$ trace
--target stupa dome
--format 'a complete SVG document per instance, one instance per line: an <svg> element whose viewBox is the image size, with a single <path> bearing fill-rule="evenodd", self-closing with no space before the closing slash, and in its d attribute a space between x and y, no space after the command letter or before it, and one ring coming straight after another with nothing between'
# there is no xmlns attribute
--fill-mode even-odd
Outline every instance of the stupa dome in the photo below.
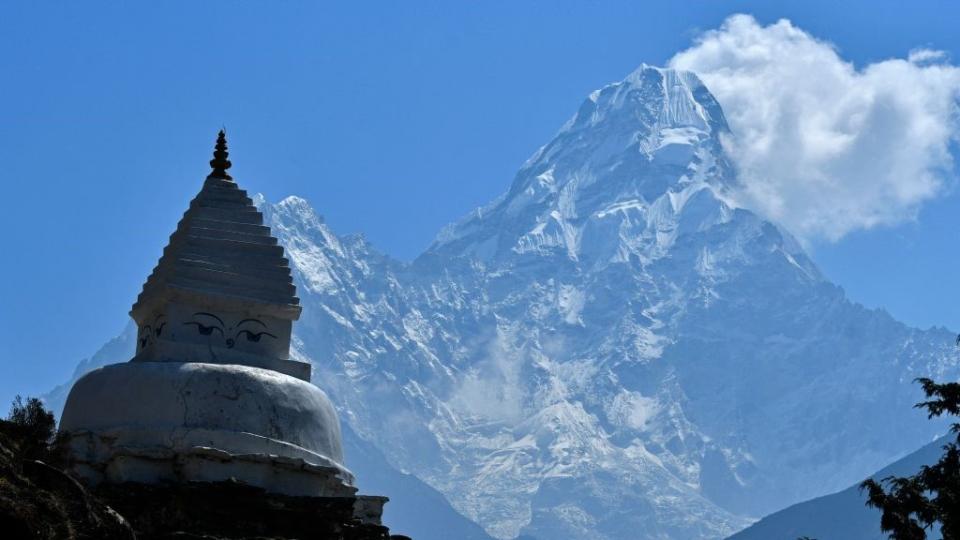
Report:
<svg viewBox="0 0 960 540"><path fill-rule="evenodd" d="M221 480L229 478L253 479L255 484L275 492L305 495L331 494L331 490L352 495L353 475L344 467L339 420L327 396L316 386L291 376L255 367L201 363L151 362L130 362L106 366L85 375L72 388L61 420L60 431L72 435L72 457L86 478L117 482L132 481ZM305 468L321 474L296 479ZM336 477L344 487L330 480Z"/></svg>

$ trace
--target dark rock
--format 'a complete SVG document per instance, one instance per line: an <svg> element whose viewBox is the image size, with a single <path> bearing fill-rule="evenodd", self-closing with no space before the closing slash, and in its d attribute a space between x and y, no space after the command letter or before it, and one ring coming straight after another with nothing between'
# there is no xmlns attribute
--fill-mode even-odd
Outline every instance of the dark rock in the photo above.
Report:
<svg viewBox="0 0 960 540"><path fill-rule="evenodd" d="M56 453L39 454L49 461L32 459L38 455L32 450L27 454L25 448L32 447L31 441L21 441L17 432L6 429L6 423L0 420L0 536L5 540L370 540L411 540L404 535L391 536L387 528L377 524L362 522L354 516L355 497L298 497L270 494L261 489L237 482L174 484L167 485L125 484L102 485L90 490L55 465Z"/></svg>
<svg viewBox="0 0 960 540"><path fill-rule="evenodd" d="M98 496L129 518L139 538L147 540L175 538L246 539L256 538L315 540L391 540L387 527L361 522L354 518L354 497L298 497L267 493L262 489L235 482L156 485L138 484L106 484L95 490Z"/></svg>
<svg viewBox="0 0 960 540"><path fill-rule="evenodd" d="M132 529L123 517L92 495L82 486L62 471L41 461L23 459L21 442L10 436L10 432L0 425L0 529L4 539L17 540L132 540L136 537Z"/></svg>

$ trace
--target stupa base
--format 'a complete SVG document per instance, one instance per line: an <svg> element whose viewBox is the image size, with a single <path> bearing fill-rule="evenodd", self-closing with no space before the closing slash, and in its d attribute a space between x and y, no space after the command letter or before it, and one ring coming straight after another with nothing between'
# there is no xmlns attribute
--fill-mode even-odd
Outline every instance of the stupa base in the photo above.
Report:
<svg viewBox="0 0 960 540"><path fill-rule="evenodd" d="M346 540L410 540L402 535L391 536L387 528L380 523L379 516L386 498L378 497L295 497L276 494L240 483L227 481L212 483L145 484L135 483L103 484L93 490L97 497L126 518L139 537L149 540L174 538L197 539L217 538L222 539L259 538L313 540L341 539ZM375 519L365 519L372 504L377 510Z"/></svg>
<svg viewBox="0 0 960 540"><path fill-rule="evenodd" d="M293 496L328 497L353 497L358 490L349 483L350 473L332 463L318 464L301 458L283 455L283 444L258 438L258 453L232 453L204 443L254 436L247 434L218 433L205 430L176 430L166 433L118 429L101 432L80 431L67 434L64 442L68 451L70 472L89 485L132 482L149 484L236 481L274 493ZM138 445L139 441L153 441L170 440L170 446ZM236 448L243 445L234 444L227 447Z"/></svg>

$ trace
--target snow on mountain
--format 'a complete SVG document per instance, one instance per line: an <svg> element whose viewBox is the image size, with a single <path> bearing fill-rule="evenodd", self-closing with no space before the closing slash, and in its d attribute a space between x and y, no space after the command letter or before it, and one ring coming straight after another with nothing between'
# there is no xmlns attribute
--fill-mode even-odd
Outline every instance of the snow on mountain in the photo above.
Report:
<svg viewBox="0 0 960 540"><path fill-rule="evenodd" d="M301 198L263 206L298 270L306 312L297 332L299 353L318 365L316 382L331 392L353 429L383 450L391 462L444 492L457 508L500 538L718 538L783 505L847 485L933 437L939 428L920 421L908 406L919 397L908 381L918 375L948 376L957 372L947 331L916 331L846 300L786 232L746 210L731 206L725 194L736 180L720 142L729 132L720 106L695 75L643 66L623 81L594 92L553 139L524 164L506 195L444 230L427 252L408 266L388 259L358 237L336 238Z"/></svg>
<svg viewBox="0 0 960 540"><path fill-rule="evenodd" d="M292 262L304 312L295 329L294 354L315 364L314 381L330 394L353 433L380 451L394 468L413 475L443 493L455 508L498 538L635 539L723 538L772 510L847 486L932 439L944 428L910 408L922 396L910 382L916 376L957 377L958 369L949 331L909 329L886 314L848 302L841 289L827 281L789 233L745 209L733 207L726 194L737 182L720 141L730 133L719 104L694 74L643 66L622 81L593 92L555 137L524 164L506 194L444 230L422 256L406 265L379 253L360 236L336 236L303 198L290 197L276 204L257 201Z"/></svg>
<svg viewBox="0 0 960 540"><path fill-rule="evenodd" d="M719 135L728 131L721 108L694 74L643 66L623 81L593 92L551 142L537 151L521 168L508 194L442 232L428 252L445 256L470 255L485 260L560 249L575 260L584 255L607 258L611 262L622 262L630 253L661 252L667 248L678 230L675 218L692 199L698 202L702 216L690 211L686 225L697 227L696 219L726 219L727 209L709 203L696 195L705 188L722 191L731 175L719 143ZM645 232L656 237L653 243Z"/></svg>
<svg viewBox="0 0 960 540"><path fill-rule="evenodd" d="M458 509L503 539L522 534L544 538L718 538L781 506L846 485L935 436L937 428L918 421L909 406L918 396L908 381L919 374L956 374L948 332L910 330L884 314L849 303L840 289L827 282L796 242L780 228L728 203L725 193L736 180L719 141L729 133L721 108L695 75L644 66L622 81L594 92L553 139L524 164L506 195L443 231L429 250L409 266L386 259L359 238L339 240L321 225L301 199L287 199L269 210L271 222L289 250L307 289L305 319L298 329L299 351L321 366L316 383L329 389L358 433L377 444L394 464L443 491ZM902 436L887 441L892 428Z"/></svg>

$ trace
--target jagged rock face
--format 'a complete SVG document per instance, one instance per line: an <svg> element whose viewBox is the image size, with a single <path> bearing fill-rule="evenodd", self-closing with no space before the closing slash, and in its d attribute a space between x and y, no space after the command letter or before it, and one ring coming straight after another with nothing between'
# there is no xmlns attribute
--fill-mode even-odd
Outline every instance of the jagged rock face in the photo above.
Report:
<svg viewBox="0 0 960 540"><path fill-rule="evenodd" d="M720 189L729 178L729 167L722 154L718 136L728 131L721 109L702 83L691 73L641 68L623 81L594 92L551 142L537 151L520 170L508 194L442 232L427 254L449 258L467 255L508 265L526 253L539 258L552 251L576 261L621 262L632 252L642 256L652 248L663 248L671 236L672 218L702 187L711 186ZM651 245L649 234L668 233ZM715 210L708 202L698 204L705 211Z"/></svg>
<svg viewBox="0 0 960 540"><path fill-rule="evenodd" d="M556 137L524 165L507 194L441 233L431 249L410 265L380 255L360 237L336 237L303 199L291 197L276 205L258 202L293 263L305 313L294 335L294 356L315 363L314 382L328 391L353 429L378 446L397 467L412 472L446 494L456 508L502 538L719 538L745 525L752 518L798 500L847 485L931 438L940 427L923 422L909 406L919 397L908 381L917 375L954 376L957 372L946 330L917 331L846 300L841 290L825 280L795 241L775 225L727 203L725 194L735 181L719 140L728 131L719 105L694 75L643 67L623 81L594 92Z"/></svg>

